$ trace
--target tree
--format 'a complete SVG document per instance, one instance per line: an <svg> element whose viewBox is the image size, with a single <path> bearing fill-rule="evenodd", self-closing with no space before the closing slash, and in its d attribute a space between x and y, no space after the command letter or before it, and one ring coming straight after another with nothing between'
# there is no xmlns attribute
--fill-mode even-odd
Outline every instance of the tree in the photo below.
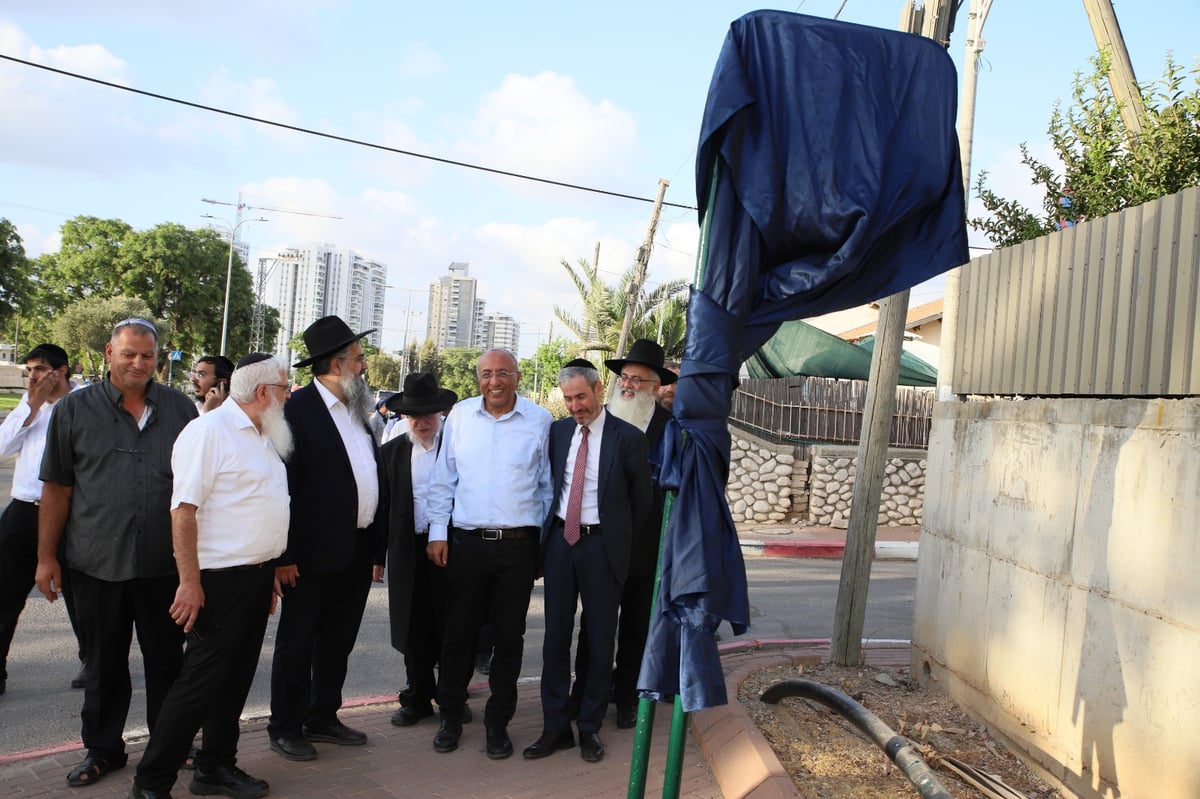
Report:
<svg viewBox="0 0 1200 799"><path fill-rule="evenodd" d="M449 348L441 351L439 368L437 372L439 387L455 391L460 399L478 395L478 380L475 367L483 352L477 348Z"/></svg>
<svg viewBox="0 0 1200 799"><path fill-rule="evenodd" d="M616 352L622 322L626 313L626 299L634 283L637 266L632 264L623 275L617 287L610 287L600 278L597 267L581 258L575 268L564 259L560 263L567 271L583 302L582 316L574 316L558 306L554 307L555 317L580 340L577 353L595 359L602 356L613 357ZM672 280L660 284L648 293L640 293L633 307L631 328L632 340L641 337L657 340L657 322L650 321L656 309L665 308L669 302L687 289L686 280Z"/></svg>
<svg viewBox="0 0 1200 799"><path fill-rule="evenodd" d="M0 330L17 319L22 309L27 307L31 296L32 288L30 277L31 266L26 256L22 241L15 227L8 219L0 218Z"/></svg>
<svg viewBox="0 0 1200 799"><path fill-rule="evenodd" d="M367 374L369 383L375 390L399 390L399 386L402 375L402 362L400 358L379 351L375 351L367 356Z"/></svg>
<svg viewBox="0 0 1200 799"><path fill-rule="evenodd" d="M133 228L121 220L80 216L66 221L60 229L61 243L58 253L48 254L38 262L39 304L42 308L62 310L75 301L92 296L113 297L121 294L119 258L122 246Z"/></svg>
<svg viewBox="0 0 1200 799"><path fill-rule="evenodd" d="M557 384L557 376L562 367L570 358L569 354L570 342L561 338L556 338L538 346L533 357L521 360L519 368L522 374L520 389L539 403Z"/></svg>
<svg viewBox="0 0 1200 799"><path fill-rule="evenodd" d="M118 296L114 297L89 297L77 301L60 314L53 323L52 332L53 340L61 346L76 360L82 361L87 375L103 375L105 371L104 348L111 339L112 328L119 321L133 317L153 318L146 303L138 298ZM160 351L163 342L159 339Z"/></svg>
<svg viewBox="0 0 1200 799"><path fill-rule="evenodd" d="M1065 113L1056 105L1048 129L1052 146L1062 166L1062 174L1032 156L1026 144L1021 144L1022 162L1033 172L1032 182L1045 190L1041 215L1027 209L1016 201L1003 198L987 188L987 172L981 172L975 191L990 216L972 219L969 224L1001 248L1040 236L1083 220L1101 217L1200 184L1200 66L1190 70L1197 77L1191 90L1184 89L1185 73L1168 54L1163 77L1152 86L1139 87L1146 110L1141 136L1134 136L1126 129L1107 80L1108 53L1092 58L1093 73L1085 78L1077 73L1073 87L1073 104Z"/></svg>

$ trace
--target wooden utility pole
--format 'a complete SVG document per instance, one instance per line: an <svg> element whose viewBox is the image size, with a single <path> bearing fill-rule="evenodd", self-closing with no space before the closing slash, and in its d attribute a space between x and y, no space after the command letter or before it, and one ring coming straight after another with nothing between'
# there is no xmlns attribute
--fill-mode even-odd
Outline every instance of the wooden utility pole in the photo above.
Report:
<svg viewBox="0 0 1200 799"><path fill-rule="evenodd" d="M858 665L861 659L861 647L872 560L876 537L882 485L894 412L901 354L910 292L905 290L882 300L880 308L857 458L857 465L831 645L830 658L839 665ZM950 13L950 0L938 0L929 20L909 0L902 11L901 28L911 33L927 32L931 37L944 42Z"/></svg>
<svg viewBox="0 0 1200 799"><path fill-rule="evenodd" d="M1082 0L1099 50L1109 52L1110 58L1108 77L1113 94L1118 103L1124 124L1131 138L1140 136L1143 130L1142 121L1145 115L1145 109L1130 59L1111 0Z"/></svg>
<svg viewBox="0 0 1200 799"><path fill-rule="evenodd" d="M657 196L653 206L652 213L645 240L637 252L635 259L636 270L627 295L625 312L615 357L620 358L626 353L628 340L632 322L633 313L646 278L648 263L664 197L669 181L660 178Z"/></svg>

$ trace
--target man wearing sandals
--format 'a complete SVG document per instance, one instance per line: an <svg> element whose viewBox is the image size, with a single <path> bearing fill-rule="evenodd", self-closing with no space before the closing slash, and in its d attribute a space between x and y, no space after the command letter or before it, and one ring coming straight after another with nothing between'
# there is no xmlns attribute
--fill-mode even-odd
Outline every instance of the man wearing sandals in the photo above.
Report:
<svg viewBox="0 0 1200 799"><path fill-rule="evenodd" d="M274 562L286 546L289 515L287 476L282 458L289 457L293 442L283 409L288 387L285 365L266 353L253 353L242 359L232 373L229 400L186 427L177 440L173 456L172 533L180 583L169 613L187 636L183 668L167 695L133 782L130 799L167 798L198 729L203 728L203 745L195 759L195 770L189 788L193 794L255 799L267 795L270 785L236 767L240 716L255 674L269 614L274 606Z"/></svg>
<svg viewBox="0 0 1200 799"><path fill-rule="evenodd" d="M50 601L56 600L62 585L62 569L56 554L63 538L78 622L83 632L88 672L81 718L86 758L68 774L68 783L75 787L90 785L127 762L123 732L131 696L129 649L135 627L145 667L147 725L153 733L163 700L181 666L183 635L168 613L179 583L172 554L170 504L172 487L171 452L177 435L199 413L185 394L153 382L159 358L157 328L147 319L133 318L117 323L104 352L110 371L104 380L62 397L51 416L40 474L43 484L39 516L37 586Z"/></svg>

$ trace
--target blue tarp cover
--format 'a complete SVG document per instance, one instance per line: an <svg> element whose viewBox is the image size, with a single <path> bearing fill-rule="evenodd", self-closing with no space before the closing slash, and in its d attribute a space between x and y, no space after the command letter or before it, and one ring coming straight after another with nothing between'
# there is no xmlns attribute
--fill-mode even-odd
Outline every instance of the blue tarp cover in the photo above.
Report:
<svg viewBox="0 0 1200 799"><path fill-rule="evenodd" d="M688 310L688 334L671 424L664 442L660 480L678 492L665 534L660 591L638 685L644 696L679 695L687 712L727 702L723 672L712 633L724 619L740 634L749 626L749 606L745 572L735 529L725 499L730 440L726 422L739 365L769 339L781 322L835 311L893 294L967 261L964 199L955 127L956 76L951 59L937 43L918 36L782 12L759 11L733 22L717 62L703 118L697 160L697 190L701 221L700 260Z"/></svg>

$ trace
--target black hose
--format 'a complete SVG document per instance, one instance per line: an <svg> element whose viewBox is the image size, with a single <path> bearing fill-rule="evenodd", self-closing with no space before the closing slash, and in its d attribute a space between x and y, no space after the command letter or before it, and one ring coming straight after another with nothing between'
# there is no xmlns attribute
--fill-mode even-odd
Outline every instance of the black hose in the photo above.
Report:
<svg viewBox="0 0 1200 799"><path fill-rule="evenodd" d="M810 680L794 679L780 682L766 689L760 697L764 703L775 704L788 697L802 697L816 701L832 709L849 720L887 754L890 760L898 766L917 789L922 799L954 799L903 736L898 735L876 716L843 692Z"/></svg>

